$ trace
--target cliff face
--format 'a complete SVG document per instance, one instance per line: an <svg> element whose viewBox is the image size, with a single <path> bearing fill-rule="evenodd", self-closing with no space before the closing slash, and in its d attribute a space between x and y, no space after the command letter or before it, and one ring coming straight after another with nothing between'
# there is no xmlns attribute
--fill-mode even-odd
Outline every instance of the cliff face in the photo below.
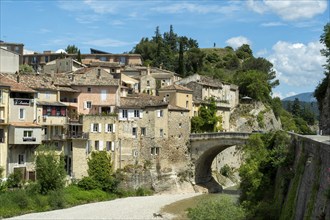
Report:
<svg viewBox="0 0 330 220"><path fill-rule="evenodd" d="M230 122L230 130L233 131L243 132L262 131L267 132L281 129L281 121L277 120L271 108L267 107L261 102L255 102L248 104L241 104L235 109L231 115Z"/></svg>
<svg viewBox="0 0 330 220"><path fill-rule="evenodd" d="M330 79L328 82L328 85L325 97L322 102L321 104L322 108L320 110L320 124L319 126L322 131L322 134L326 135L330 135Z"/></svg>

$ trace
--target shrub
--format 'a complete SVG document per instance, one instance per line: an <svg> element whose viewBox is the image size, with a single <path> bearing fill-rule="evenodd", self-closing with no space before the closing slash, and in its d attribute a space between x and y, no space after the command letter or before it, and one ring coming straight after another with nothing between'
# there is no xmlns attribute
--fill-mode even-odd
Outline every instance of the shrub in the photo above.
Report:
<svg viewBox="0 0 330 220"><path fill-rule="evenodd" d="M7 186L10 188L14 188L21 187L23 183L23 175L22 170L16 170L8 176L7 182Z"/></svg>
<svg viewBox="0 0 330 220"><path fill-rule="evenodd" d="M36 159L36 168L37 180L40 185L40 191L43 195L49 192L49 191L60 190L64 187L64 179L66 174L64 167L64 159L63 155L56 155L54 150L49 146L44 146L42 145L38 147Z"/></svg>
<svg viewBox="0 0 330 220"><path fill-rule="evenodd" d="M233 175L233 171L231 167L227 164L225 164L222 168L221 166L220 173L220 174L228 178L232 177Z"/></svg>
<svg viewBox="0 0 330 220"><path fill-rule="evenodd" d="M207 219L212 220L225 220L229 219L234 220L243 220L245 216L243 209L232 201L234 200L232 199L228 196L224 196L210 201L205 201L198 204L196 208L189 208L188 211L188 215L189 219L194 220L203 220Z"/></svg>
<svg viewBox="0 0 330 220"><path fill-rule="evenodd" d="M78 182L78 186L83 189L87 190L100 189L101 187L101 185L97 181L90 177L83 177L83 179L82 179Z"/></svg>
<svg viewBox="0 0 330 220"><path fill-rule="evenodd" d="M64 196L63 191L59 190L57 191L50 191L49 193L48 202L51 208L54 209L58 209L65 208L65 200Z"/></svg>
<svg viewBox="0 0 330 220"><path fill-rule="evenodd" d="M88 161L88 171L89 177L96 181L101 187L103 191L110 192L115 192L119 183L118 179L115 178L113 174L112 166L111 157L106 151L93 151L91 155L91 157Z"/></svg>

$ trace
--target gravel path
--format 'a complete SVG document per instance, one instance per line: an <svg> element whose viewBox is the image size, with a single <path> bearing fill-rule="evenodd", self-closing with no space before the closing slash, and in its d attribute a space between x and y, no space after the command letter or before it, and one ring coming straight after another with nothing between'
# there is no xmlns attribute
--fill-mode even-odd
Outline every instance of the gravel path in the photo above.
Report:
<svg viewBox="0 0 330 220"><path fill-rule="evenodd" d="M109 201L96 203L87 204L65 209L45 212L28 214L11 218L9 219L29 219L33 220L38 219L171 219L170 215L162 213L162 218L158 216L154 217L153 213L158 213L161 208L166 205L177 201L199 195L201 194L191 193L189 194L167 195L158 195L142 197L131 197Z"/></svg>

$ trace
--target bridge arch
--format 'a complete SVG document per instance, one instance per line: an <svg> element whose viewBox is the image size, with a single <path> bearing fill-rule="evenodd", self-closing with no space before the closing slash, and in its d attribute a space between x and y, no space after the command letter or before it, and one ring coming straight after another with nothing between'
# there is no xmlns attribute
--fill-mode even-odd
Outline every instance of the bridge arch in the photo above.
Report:
<svg viewBox="0 0 330 220"><path fill-rule="evenodd" d="M244 145L251 133L226 132L227 133L214 133L192 134L190 137L190 151L192 160L195 167L195 171L194 175L196 184L205 187L211 193L221 192L222 188L217 181L213 178L212 173L211 166L214 159L218 154L229 147L236 145Z"/></svg>

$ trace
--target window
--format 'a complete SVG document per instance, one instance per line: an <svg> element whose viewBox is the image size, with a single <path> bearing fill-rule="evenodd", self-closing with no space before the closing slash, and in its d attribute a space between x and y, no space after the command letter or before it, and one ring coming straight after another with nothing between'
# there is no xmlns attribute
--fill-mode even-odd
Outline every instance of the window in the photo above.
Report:
<svg viewBox="0 0 330 220"><path fill-rule="evenodd" d="M87 92L91 92L91 88L89 86L87 89Z"/></svg>
<svg viewBox="0 0 330 220"><path fill-rule="evenodd" d="M186 101L186 107L187 109L189 105L189 101Z"/></svg>
<svg viewBox="0 0 330 220"><path fill-rule="evenodd" d="M151 155L159 155L160 151L160 148L158 147L151 147Z"/></svg>
<svg viewBox="0 0 330 220"><path fill-rule="evenodd" d="M4 129L0 129L0 143L4 143L4 141L5 135L4 137L5 133L4 135Z"/></svg>
<svg viewBox="0 0 330 220"><path fill-rule="evenodd" d="M101 99L102 101L106 101L107 97L107 91L105 90L101 90Z"/></svg>
<svg viewBox="0 0 330 220"><path fill-rule="evenodd" d="M115 132L115 124L106 124L105 127L105 132L109 132L107 133L111 132Z"/></svg>
<svg viewBox="0 0 330 220"><path fill-rule="evenodd" d="M141 134L142 136L146 136L146 129L147 128L143 127L141 129Z"/></svg>
<svg viewBox="0 0 330 220"><path fill-rule="evenodd" d="M132 129L132 134L135 139L137 136L137 129L138 128L134 127Z"/></svg>
<svg viewBox="0 0 330 220"><path fill-rule="evenodd" d="M97 123L93 123L95 124L91 124L93 125L92 128L93 128L92 131L94 132L98 132L99 130L99 125Z"/></svg>
<svg viewBox="0 0 330 220"><path fill-rule="evenodd" d="M86 104L86 108L91 109L92 107L92 102L91 101L87 101Z"/></svg>
<svg viewBox="0 0 330 220"><path fill-rule="evenodd" d="M99 147L99 141L95 141L95 150L99 151L100 150Z"/></svg>
<svg viewBox="0 0 330 220"><path fill-rule="evenodd" d="M127 110L124 110L123 108L122 113L122 118L127 118L128 116Z"/></svg>
<svg viewBox="0 0 330 220"><path fill-rule="evenodd" d="M136 118L140 117L140 111L138 110L134 110L134 117L138 117Z"/></svg>
<svg viewBox="0 0 330 220"><path fill-rule="evenodd" d="M150 86L150 81L148 80L147 82L147 86Z"/></svg>
<svg viewBox="0 0 330 220"><path fill-rule="evenodd" d="M111 73L114 73L115 71L116 70L112 68L111 71Z"/></svg>
<svg viewBox="0 0 330 220"><path fill-rule="evenodd" d="M160 137L163 137L164 135L163 129L160 129Z"/></svg>
<svg viewBox="0 0 330 220"><path fill-rule="evenodd" d="M19 154L18 157L18 164L25 164L25 155L23 154Z"/></svg>
<svg viewBox="0 0 330 220"><path fill-rule="evenodd" d="M157 116L159 117L163 117L163 110L157 110Z"/></svg>
<svg viewBox="0 0 330 220"><path fill-rule="evenodd" d="M19 109L19 119L24 119L25 117L25 109Z"/></svg>
<svg viewBox="0 0 330 220"><path fill-rule="evenodd" d="M179 123L179 128L183 127L182 126L182 123Z"/></svg>
<svg viewBox="0 0 330 220"><path fill-rule="evenodd" d="M114 151L115 149L115 142L109 141L107 141L106 144L106 150L109 151Z"/></svg>
<svg viewBox="0 0 330 220"><path fill-rule="evenodd" d="M32 131L24 131L23 134L24 137L32 137Z"/></svg>

